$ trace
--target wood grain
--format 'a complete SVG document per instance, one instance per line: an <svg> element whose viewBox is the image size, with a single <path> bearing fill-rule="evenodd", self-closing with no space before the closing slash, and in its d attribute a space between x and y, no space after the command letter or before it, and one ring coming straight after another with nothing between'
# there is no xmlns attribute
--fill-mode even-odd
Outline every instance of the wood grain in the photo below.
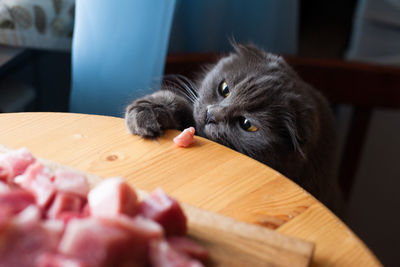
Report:
<svg viewBox="0 0 400 267"><path fill-rule="evenodd" d="M264 227L242 222L210 212L205 211L188 205L184 205L185 211L189 219L189 235L209 249L211 257L211 266L230 266L234 267L251 266L309 266L314 249L314 244L285 235L280 235L276 232Z"/></svg>
<svg viewBox="0 0 400 267"><path fill-rule="evenodd" d="M177 148L171 140L178 132L170 131L156 141L147 140L131 135L126 131L123 119L111 117L65 113L17 113L13 114L0 114L0 143L13 148L25 146L38 156L90 173L104 177L117 176L124 177L138 188L149 191L159 186L180 201L242 221L266 226L279 232L316 243L315 252L310 266L382 266L377 258L353 232L325 207L305 191L285 177L266 166L243 155L217 144L199 137L195 137L195 145L189 148Z"/></svg>

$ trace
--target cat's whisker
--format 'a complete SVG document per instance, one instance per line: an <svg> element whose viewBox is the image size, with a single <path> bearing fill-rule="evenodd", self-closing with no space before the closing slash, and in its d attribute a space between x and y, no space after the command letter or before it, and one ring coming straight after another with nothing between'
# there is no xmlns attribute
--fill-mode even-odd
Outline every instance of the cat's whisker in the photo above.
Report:
<svg viewBox="0 0 400 267"><path fill-rule="evenodd" d="M188 85L188 88L193 96L196 98L198 97L197 93L197 89L195 85L191 80L186 77L182 75L178 75L177 74L178 78L182 79L185 83L186 84Z"/></svg>
<svg viewBox="0 0 400 267"><path fill-rule="evenodd" d="M182 85L182 84L179 83L175 81L168 80L166 81L165 82L166 87L168 85L173 88L169 88L169 90L176 91L178 91L185 95L185 96L190 102L194 103L195 99Z"/></svg>
<svg viewBox="0 0 400 267"><path fill-rule="evenodd" d="M182 85L184 90L189 94L191 95L193 99L197 99L197 93L194 88L195 88L195 86L189 79L182 75L176 75L176 78L178 82Z"/></svg>
<svg viewBox="0 0 400 267"><path fill-rule="evenodd" d="M174 89L178 89L188 98L189 102L190 100L193 104L197 99L198 98L195 85L189 79L182 75L168 75L164 77L166 78L163 83L173 86L174 86Z"/></svg>

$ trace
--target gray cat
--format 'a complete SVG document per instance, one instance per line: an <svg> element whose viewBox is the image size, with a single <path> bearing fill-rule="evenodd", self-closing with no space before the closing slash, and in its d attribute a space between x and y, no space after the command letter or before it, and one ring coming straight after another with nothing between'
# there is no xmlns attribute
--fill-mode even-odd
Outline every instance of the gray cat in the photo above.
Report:
<svg viewBox="0 0 400 267"><path fill-rule="evenodd" d="M333 115L326 99L298 76L282 57L262 51L252 45L233 44L235 52L221 59L207 70L199 81L194 83L182 76L178 76L163 85L161 90L134 101L126 107L125 122L130 133L153 139L163 134L166 129L182 129L191 126L195 126L197 134L238 151L268 165L293 180L309 192L327 204L330 197L335 193L334 169L335 152L337 146Z"/></svg>

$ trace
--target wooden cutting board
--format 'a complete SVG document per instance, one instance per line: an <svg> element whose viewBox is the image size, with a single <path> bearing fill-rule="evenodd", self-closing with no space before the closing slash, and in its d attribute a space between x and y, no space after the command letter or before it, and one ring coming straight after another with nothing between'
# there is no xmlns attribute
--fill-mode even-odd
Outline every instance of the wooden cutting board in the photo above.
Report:
<svg viewBox="0 0 400 267"><path fill-rule="evenodd" d="M210 261L206 266L221 266L238 267L249 266L253 267L264 266L309 266L314 249L314 244L310 242L282 234L264 227L238 221L209 211L203 210L187 204L181 203L188 218L189 236L209 249L210 255ZM70 167L66 166L44 159L38 159L51 169L57 169L61 168L80 172ZM92 188L104 178L90 174L86 174ZM134 187L136 185L130 184L138 193L142 199L148 193ZM0 145L0 153L4 153L11 150Z"/></svg>

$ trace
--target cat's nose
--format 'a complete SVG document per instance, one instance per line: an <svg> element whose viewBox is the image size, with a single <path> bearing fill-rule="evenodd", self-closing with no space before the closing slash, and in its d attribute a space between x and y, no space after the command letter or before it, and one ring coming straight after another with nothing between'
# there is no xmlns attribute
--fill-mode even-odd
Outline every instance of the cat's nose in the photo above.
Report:
<svg viewBox="0 0 400 267"><path fill-rule="evenodd" d="M224 120L225 108L219 105L209 105L207 106L206 117L206 123L218 123L223 120Z"/></svg>
<svg viewBox="0 0 400 267"><path fill-rule="evenodd" d="M205 120L207 124L214 123L216 123L215 117L209 110L208 108L206 114L206 118Z"/></svg>

